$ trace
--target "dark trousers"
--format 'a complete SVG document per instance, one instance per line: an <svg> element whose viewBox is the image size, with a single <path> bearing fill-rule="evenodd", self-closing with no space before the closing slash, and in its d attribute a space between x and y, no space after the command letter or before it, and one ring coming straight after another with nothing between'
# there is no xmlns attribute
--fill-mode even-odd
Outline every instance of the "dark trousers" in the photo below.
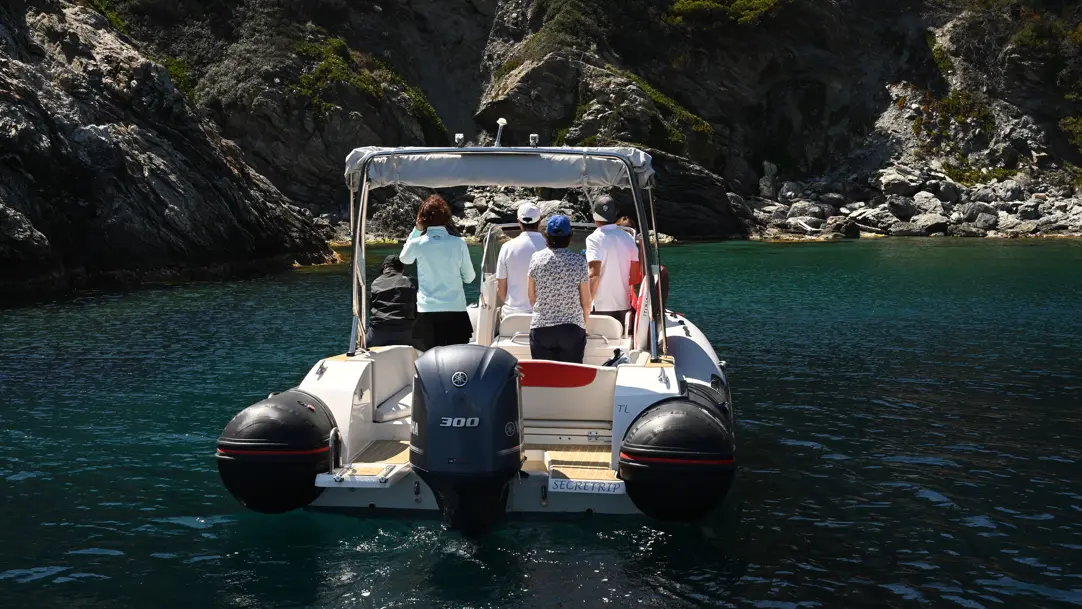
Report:
<svg viewBox="0 0 1082 609"><path fill-rule="evenodd" d="M472 323L466 310L458 312L441 312L419 313L416 319L413 330L414 346L422 351L426 351L434 347L469 343L473 332Z"/></svg>
<svg viewBox="0 0 1082 609"><path fill-rule="evenodd" d="M554 326L534 328L530 332L531 359L539 359L582 364L587 341L586 332L582 327L575 324L562 324Z"/></svg>
<svg viewBox="0 0 1082 609"><path fill-rule="evenodd" d="M370 326L366 334L366 346L370 348L372 347L398 345L413 345L413 331L412 324L385 324Z"/></svg>
<svg viewBox="0 0 1082 609"><path fill-rule="evenodd" d="M600 315L612 317L616 319L621 325L621 328L624 329L625 317L629 310L623 310L619 311L592 311L590 315L596 316Z"/></svg>

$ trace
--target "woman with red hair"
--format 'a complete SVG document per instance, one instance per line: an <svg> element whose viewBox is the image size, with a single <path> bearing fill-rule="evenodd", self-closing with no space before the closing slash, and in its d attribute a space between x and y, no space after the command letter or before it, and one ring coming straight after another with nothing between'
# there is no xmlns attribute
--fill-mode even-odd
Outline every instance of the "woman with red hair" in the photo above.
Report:
<svg viewBox="0 0 1082 609"><path fill-rule="evenodd" d="M473 331L467 308L464 285L475 280L475 273L466 243L462 238L448 231L453 217L450 208L444 199L438 195L433 195L424 201L418 213L416 224L401 252L400 259L404 264L416 264L418 281L417 312L413 335L415 347L425 350L438 346L468 343Z"/></svg>

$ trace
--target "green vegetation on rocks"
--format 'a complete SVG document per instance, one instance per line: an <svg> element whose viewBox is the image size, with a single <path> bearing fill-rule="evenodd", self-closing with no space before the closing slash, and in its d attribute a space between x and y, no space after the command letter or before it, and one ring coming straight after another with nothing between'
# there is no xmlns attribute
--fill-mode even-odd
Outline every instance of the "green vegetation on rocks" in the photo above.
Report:
<svg viewBox="0 0 1082 609"><path fill-rule="evenodd" d="M189 97L194 92L194 84L193 80L189 74L186 63L181 59L170 57L164 57L159 61L167 70L175 86Z"/></svg>
<svg viewBox="0 0 1082 609"><path fill-rule="evenodd" d="M340 38L329 38L319 43L305 43L297 47L296 51L299 56L315 63L313 68L301 75L294 89L297 93L309 101L319 114L324 115L337 107L330 99L335 87L343 84L355 88L376 101L384 99L384 86L396 87L405 91L409 101L409 111L421 124L426 140L433 143L447 143L446 129L442 121L421 90L409 84L388 66L374 57L351 50L345 41Z"/></svg>
<svg viewBox="0 0 1082 609"><path fill-rule="evenodd" d="M685 124L692 130L698 133L713 134L713 129L708 122L692 113L679 103L659 91L649 83L640 77L632 73L623 71L610 65L605 68L630 80L646 93L658 109L668 114L676 120Z"/></svg>
<svg viewBox="0 0 1082 609"><path fill-rule="evenodd" d="M926 41L929 48L931 50L932 56L941 74L946 75L953 73L955 69L954 63L949 54L938 42L934 33L930 31L926 33Z"/></svg>
<svg viewBox="0 0 1082 609"><path fill-rule="evenodd" d="M129 35L129 27L126 21L120 12L124 5L123 1L113 0L86 0L86 4L100 13L108 20L113 27L125 35Z"/></svg>
<svg viewBox="0 0 1082 609"><path fill-rule="evenodd" d="M780 5L790 0L675 0L669 12L670 17L669 22L677 25L685 23L713 23L719 21L734 21L739 24L747 24L756 23Z"/></svg>

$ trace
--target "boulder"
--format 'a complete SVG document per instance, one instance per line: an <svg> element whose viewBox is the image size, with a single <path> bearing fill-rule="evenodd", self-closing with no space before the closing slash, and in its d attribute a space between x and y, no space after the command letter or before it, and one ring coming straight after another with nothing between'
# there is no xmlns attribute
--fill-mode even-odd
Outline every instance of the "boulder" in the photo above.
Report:
<svg viewBox="0 0 1082 609"><path fill-rule="evenodd" d="M798 183L794 182L784 182L779 190L778 197L781 202L788 203L799 197L803 190L802 186Z"/></svg>
<svg viewBox="0 0 1082 609"><path fill-rule="evenodd" d="M731 208L739 215L746 218L753 218L754 214L753 210L742 196L736 193L730 192L726 194Z"/></svg>
<svg viewBox="0 0 1082 609"><path fill-rule="evenodd" d="M973 226L981 230L988 231L995 229L998 224L998 214L984 213L980 213L972 222Z"/></svg>
<svg viewBox="0 0 1082 609"><path fill-rule="evenodd" d="M963 224L951 225L948 232L949 235L957 237L983 237L987 236L987 232L969 223L961 223Z"/></svg>
<svg viewBox="0 0 1082 609"><path fill-rule="evenodd" d="M912 197L917 209L917 213L932 214L945 214L945 209L943 203L937 196L929 192L922 191L917 193Z"/></svg>
<svg viewBox="0 0 1082 609"><path fill-rule="evenodd" d="M1022 187L1014 180L1008 179L996 185L995 190L997 198L1003 201L1017 201L1022 199L1024 195Z"/></svg>
<svg viewBox="0 0 1082 609"><path fill-rule="evenodd" d="M825 233L831 233L841 235L846 238L860 238L860 229L856 222L848 218L841 216L832 216L826 220L822 228Z"/></svg>
<svg viewBox="0 0 1082 609"><path fill-rule="evenodd" d="M791 206L788 215L790 217L810 216L825 219L833 215L834 210L832 206L820 203L805 201L794 201Z"/></svg>
<svg viewBox="0 0 1082 609"><path fill-rule="evenodd" d="M994 206L981 202L973 202L962 205L959 211L964 222L974 222L980 214L984 214L997 215L998 211Z"/></svg>
<svg viewBox="0 0 1082 609"><path fill-rule="evenodd" d="M1018 208L1016 213L1021 220L1037 220L1041 215L1039 207L1040 203L1032 201L1021 204Z"/></svg>
<svg viewBox="0 0 1082 609"><path fill-rule="evenodd" d="M910 236L926 236L926 231L919 226L910 222L897 222L890 227L889 232L890 236L899 236L903 237Z"/></svg>
<svg viewBox="0 0 1082 609"><path fill-rule="evenodd" d="M841 194L834 192L828 192L820 195L819 201L832 206L836 208L840 208L846 204L846 198Z"/></svg>
<svg viewBox="0 0 1082 609"><path fill-rule="evenodd" d="M891 214L900 221L908 221L915 215L923 211L918 208L913 199L905 196L896 195L892 195L887 198L887 206Z"/></svg>
<svg viewBox="0 0 1082 609"><path fill-rule="evenodd" d="M810 234L820 229L826 221L821 218L809 216L791 217L786 220L785 226L788 230L802 234Z"/></svg>
<svg viewBox="0 0 1082 609"><path fill-rule="evenodd" d="M877 207L866 207L852 213L849 218L861 225L866 226L881 231L886 231L898 220L890 211L887 205L885 204Z"/></svg>
<svg viewBox="0 0 1082 609"><path fill-rule="evenodd" d="M1034 220L1027 220L1021 222L1015 227L1005 232L1010 236L1024 236L1036 233L1039 229L1038 221Z"/></svg>
<svg viewBox="0 0 1082 609"><path fill-rule="evenodd" d="M997 229L1001 231L1008 231L1017 227L1021 224L1021 220L1017 216L1001 210L998 215Z"/></svg>
<svg viewBox="0 0 1082 609"><path fill-rule="evenodd" d="M880 189L885 195L898 195L907 197L916 193L919 189L920 185L920 181L919 177L903 172L896 168L892 168L883 171L880 175L878 180Z"/></svg>
<svg viewBox="0 0 1082 609"><path fill-rule="evenodd" d="M932 191L940 201L951 203L958 202L961 196L961 191L958 184L952 181L945 180L935 183L938 185Z"/></svg>
<svg viewBox="0 0 1082 609"><path fill-rule="evenodd" d="M943 233L947 231L949 224L949 220L946 216L936 213L926 213L914 216L910 221L910 223L920 228L924 234Z"/></svg>
<svg viewBox="0 0 1082 609"><path fill-rule="evenodd" d="M974 201L983 202L994 202L997 198L997 193L992 187L982 187L972 194L972 198Z"/></svg>

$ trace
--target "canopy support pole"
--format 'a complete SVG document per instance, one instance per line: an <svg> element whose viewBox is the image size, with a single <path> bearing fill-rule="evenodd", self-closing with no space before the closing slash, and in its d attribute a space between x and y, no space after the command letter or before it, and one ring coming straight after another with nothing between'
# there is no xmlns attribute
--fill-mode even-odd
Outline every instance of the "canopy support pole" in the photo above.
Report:
<svg viewBox="0 0 1082 609"><path fill-rule="evenodd" d="M366 210L369 193L367 173L365 171L359 205L355 214L355 190L351 186L350 193L351 223L351 261L353 316L350 343L347 355L354 356L359 347L362 351L366 350L365 313L367 307L366 302L365 251Z"/></svg>

